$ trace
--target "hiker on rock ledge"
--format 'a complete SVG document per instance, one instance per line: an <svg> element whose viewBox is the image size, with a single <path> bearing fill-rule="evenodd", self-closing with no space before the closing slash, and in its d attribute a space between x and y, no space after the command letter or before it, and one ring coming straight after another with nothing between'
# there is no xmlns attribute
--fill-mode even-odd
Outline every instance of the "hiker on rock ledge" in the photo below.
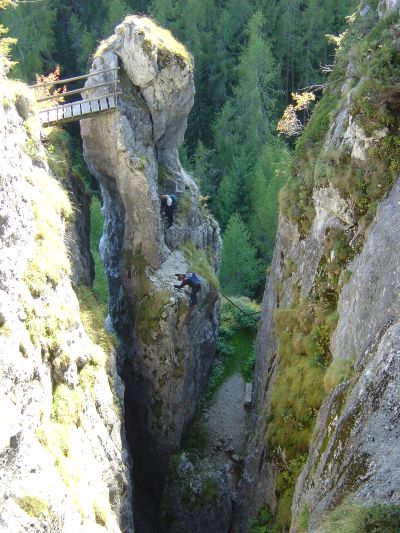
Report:
<svg viewBox="0 0 400 533"><path fill-rule="evenodd" d="M177 200L176 196L172 194L164 194L160 196L161 201L161 205L162 211L166 216L168 221L168 228L172 226L173 222L174 212L176 208Z"/></svg>
<svg viewBox="0 0 400 533"><path fill-rule="evenodd" d="M178 280L182 283L179 285L174 285L175 288L179 289L185 286L189 286L191 288L190 299L190 306L197 305L197 294L201 288L201 278L195 272L190 272L186 274L176 274Z"/></svg>

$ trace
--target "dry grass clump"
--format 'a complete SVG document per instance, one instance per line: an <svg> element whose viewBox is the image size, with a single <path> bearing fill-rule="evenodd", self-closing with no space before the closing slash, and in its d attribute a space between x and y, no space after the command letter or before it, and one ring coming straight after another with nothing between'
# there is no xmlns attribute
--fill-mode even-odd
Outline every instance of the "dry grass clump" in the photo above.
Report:
<svg viewBox="0 0 400 533"><path fill-rule="evenodd" d="M186 242L182 247L184 255L189 267L189 271L192 271L197 273L201 276L215 289L219 289L219 284L218 279L208 260L204 251L196 248L192 242Z"/></svg>
<svg viewBox="0 0 400 533"><path fill-rule="evenodd" d="M144 35L144 45L150 48L156 47L161 54L173 56L184 60L185 64L192 68L193 66L193 59L183 44L176 40L170 31L160 26L150 19L146 17L136 18L138 17L129 16L123 21L128 23L134 19L136 24L143 33Z"/></svg>
<svg viewBox="0 0 400 533"><path fill-rule="evenodd" d="M70 264L63 238L64 234L64 221L73 219L73 209L67 194L57 181L42 171L27 179L35 188L37 193L32 205L36 226L35 242L36 246L33 258L29 263L24 279L32 295L39 296L43 291L48 282L54 287L59 283L64 275L69 275L71 270Z"/></svg>

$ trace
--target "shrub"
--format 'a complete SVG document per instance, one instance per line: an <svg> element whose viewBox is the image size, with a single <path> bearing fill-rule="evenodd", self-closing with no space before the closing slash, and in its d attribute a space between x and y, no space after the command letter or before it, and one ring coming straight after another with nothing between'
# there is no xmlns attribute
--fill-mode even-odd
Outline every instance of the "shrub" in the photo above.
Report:
<svg viewBox="0 0 400 533"><path fill-rule="evenodd" d="M251 519L249 525L249 533L272 533L274 530L274 526L273 528L274 523L272 515L270 511L265 507L261 507L258 511L256 516Z"/></svg>
<svg viewBox="0 0 400 533"><path fill-rule="evenodd" d="M296 143L296 154L301 157L305 150L316 145L321 145L329 128L331 120L330 113L335 110L339 100L336 91L327 91L316 105L313 111L311 119L304 131Z"/></svg>

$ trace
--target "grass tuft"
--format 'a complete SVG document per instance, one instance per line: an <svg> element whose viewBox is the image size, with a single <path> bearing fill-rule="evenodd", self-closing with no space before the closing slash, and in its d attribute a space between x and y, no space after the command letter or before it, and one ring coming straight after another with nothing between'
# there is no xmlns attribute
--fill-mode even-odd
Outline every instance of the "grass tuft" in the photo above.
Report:
<svg viewBox="0 0 400 533"><path fill-rule="evenodd" d="M63 275L69 275L71 270L70 264L63 238L64 234L63 220L70 221L73 216L72 206L66 193L56 180L43 173L38 173L28 180L37 190L39 195L33 202L33 210L36 226L35 242L36 246L33 258L28 264L24 279L32 295L38 297L49 283L54 287L61 281Z"/></svg>
<svg viewBox="0 0 400 533"><path fill-rule="evenodd" d="M50 511L48 502L44 499L37 496L33 496L28 495L17 499L17 502L21 508L30 516L40 519L44 519L49 515Z"/></svg>
<svg viewBox="0 0 400 533"><path fill-rule="evenodd" d="M102 501L96 500L93 503L93 509L96 522L103 527L107 528L109 519L110 512L110 508L109 503L105 500Z"/></svg>
<svg viewBox="0 0 400 533"><path fill-rule="evenodd" d="M192 242L187 242L183 245L182 249L184 253L185 259L188 264L189 270L198 273L202 277L215 289L219 289L219 284L218 279L211 265L206 256L205 252L196 248Z"/></svg>
<svg viewBox="0 0 400 533"><path fill-rule="evenodd" d="M170 31L161 27L152 20L146 17L136 18L138 17L128 16L123 23L128 23L133 19L139 28L139 32L143 33L144 39L144 46L150 54L155 49L157 52L157 56L158 62L164 63L173 58L182 61L181 66L183 67L188 66L191 70L193 67L193 58L183 44L176 40Z"/></svg>
<svg viewBox="0 0 400 533"><path fill-rule="evenodd" d="M76 426L80 426L80 417L83 410L85 399L83 391L79 388L71 389L63 383L56 386L53 395L52 413L51 417L53 422L63 424L64 426L72 424Z"/></svg>
<svg viewBox="0 0 400 533"><path fill-rule="evenodd" d="M364 503L352 501L347 501L328 514L320 530L323 533L397 533L400 529L400 506L395 504L368 503Z"/></svg>
<svg viewBox="0 0 400 533"><path fill-rule="evenodd" d="M93 291L88 286L83 285L74 288L80 305L80 314L85 330L95 345L99 346L105 354L109 354L115 347L116 343L115 337L104 329L104 323L107 313L107 307L99 301Z"/></svg>
<svg viewBox="0 0 400 533"><path fill-rule="evenodd" d="M351 380L354 376L354 358L350 359L341 359L333 361L327 370L324 376L323 380L324 386L326 393L328 393L341 383L345 381Z"/></svg>

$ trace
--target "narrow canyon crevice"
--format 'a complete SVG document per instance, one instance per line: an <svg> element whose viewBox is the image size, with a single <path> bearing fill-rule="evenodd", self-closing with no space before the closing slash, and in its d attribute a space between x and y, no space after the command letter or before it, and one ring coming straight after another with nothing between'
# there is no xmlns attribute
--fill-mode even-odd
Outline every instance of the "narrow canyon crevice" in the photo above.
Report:
<svg viewBox="0 0 400 533"><path fill-rule="evenodd" d="M109 323L119 338L118 367L125 384L125 403L124 412L127 435L133 457L134 513L137 530L147 533L159 530L159 511L169 457L179 450L183 433L195 413L206 384L215 353L218 326L219 304L215 274L220 258L219 226L201 205L199 188L182 168L178 156L194 94L192 61L187 52L170 51L171 42L165 43L156 36L157 29L151 20L130 16L116 31L115 36L96 55L91 72L120 65L120 93L116 112L81 121L84 156L91 174L98 179L103 196L104 228L100 249L109 283ZM194 269L204 278L197 305L190 307L186 292L173 289L177 273L184 273ZM179 200L173 226L168 229L160 214L160 193L174 193ZM101 75L107 81L107 73Z"/></svg>

